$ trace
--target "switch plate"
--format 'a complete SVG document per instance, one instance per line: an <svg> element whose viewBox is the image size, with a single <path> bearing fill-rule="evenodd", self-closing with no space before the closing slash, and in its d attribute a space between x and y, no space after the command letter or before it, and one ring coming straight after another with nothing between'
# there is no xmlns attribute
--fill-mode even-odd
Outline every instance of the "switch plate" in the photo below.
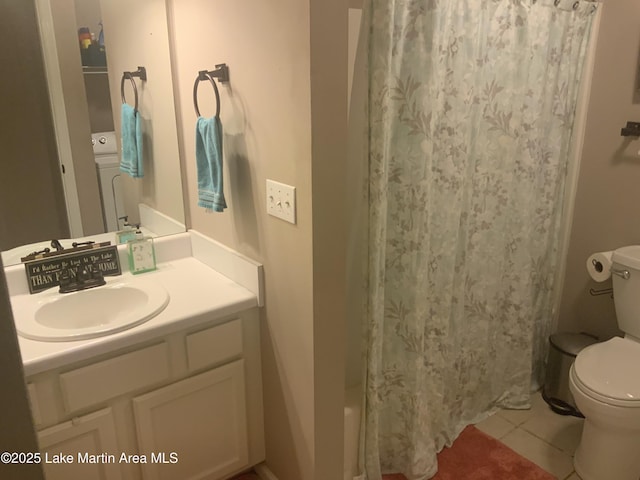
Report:
<svg viewBox="0 0 640 480"><path fill-rule="evenodd" d="M291 186L267 179L266 182L266 193L267 213L293 224L296 224L296 204L295 187Z"/></svg>

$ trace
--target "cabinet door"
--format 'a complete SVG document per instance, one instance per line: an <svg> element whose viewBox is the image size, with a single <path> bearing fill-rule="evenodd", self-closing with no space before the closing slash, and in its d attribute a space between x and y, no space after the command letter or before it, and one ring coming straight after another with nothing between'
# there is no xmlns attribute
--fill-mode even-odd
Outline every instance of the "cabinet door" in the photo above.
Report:
<svg viewBox="0 0 640 480"><path fill-rule="evenodd" d="M226 365L138 397L133 400L140 453L146 456L149 462L141 465L144 480L193 480L197 479L216 480L247 466L248 458L244 374L244 363L242 359Z"/></svg>
<svg viewBox="0 0 640 480"><path fill-rule="evenodd" d="M46 480L92 479L109 480L120 480L122 476L118 462L119 454L112 410L109 408L48 428L39 432L38 437Z"/></svg>

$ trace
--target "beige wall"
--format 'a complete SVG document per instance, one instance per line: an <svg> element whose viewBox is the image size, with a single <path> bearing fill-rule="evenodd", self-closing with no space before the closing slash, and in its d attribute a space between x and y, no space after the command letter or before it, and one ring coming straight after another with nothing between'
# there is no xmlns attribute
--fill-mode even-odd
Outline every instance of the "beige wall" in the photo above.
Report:
<svg viewBox="0 0 640 480"><path fill-rule="evenodd" d="M0 116L1 120L0 137L2 168L0 176L0 250L9 249L25 243L68 236L69 231L65 207L50 106L46 87L44 66L38 42L37 23L34 3L21 0L5 0L0 18L0 56L4 73L0 78Z"/></svg>
<svg viewBox="0 0 640 480"><path fill-rule="evenodd" d="M35 3L22 0L0 0L0 56L5 74L0 77L0 105L2 160L3 173L0 177L0 249L16 246L5 242L20 241L14 234L25 235L34 234L34 216L41 215L44 223L49 219L50 234L57 235L69 231L64 216L55 216L55 200L62 202L62 187L58 176L54 175L58 167L51 115L46 88L43 60L37 43L29 40L38 35ZM2 384L0 405L0 452L37 452L37 442L28 403L21 358L2 263L0 258L0 377ZM43 473L39 464L15 465L0 464L0 478L10 480L43 480ZM29 181L39 185L32 192L29 186ZM40 202L49 200L46 209Z"/></svg>
<svg viewBox="0 0 640 480"><path fill-rule="evenodd" d="M184 224L184 214L179 154L176 126L176 114L173 99L173 87L165 0L102 0L101 6L115 129L120 135L121 81L123 71L135 71L138 66L145 66L148 78L146 82L135 79L139 97L138 109L143 119L144 147L144 178L135 180L123 174L126 208L131 221L139 221L137 210L138 202L142 202ZM131 83L127 80L125 84L125 96L128 103L134 106L135 99Z"/></svg>
<svg viewBox="0 0 640 480"><path fill-rule="evenodd" d="M178 113L187 182L189 226L265 264L266 304L263 313L263 369L267 463L280 480L338 479L342 470L343 347L344 329L343 221L340 202L344 187L341 172L345 161L346 117L346 6L338 1L279 0L270 2L183 0L170 2L173 26ZM224 128L225 194L229 207L224 213L210 214L196 206L196 175L194 151L194 127L196 118L192 101L192 89L198 70L212 69L218 63L228 63L231 83L220 86L222 123ZM297 226L265 214L265 182L268 178L297 187ZM212 116L216 105L210 84L200 83L199 105L203 116Z"/></svg>
<svg viewBox="0 0 640 480"><path fill-rule="evenodd" d="M365 264L368 207L366 197L363 193L363 179L367 178L366 171L367 166L364 154L366 150L364 143L366 126L365 110L367 89L364 45L359 45L359 38L362 8L348 8L348 72L349 104L348 127L348 162L345 175L350 186L347 195L349 233L347 245L347 320L346 357L345 385L349 389L362 383L363 344L362 311L364 290L362 271Z"/></svg>
<svg viewBox="0 0 640 480"><path fill-rule="evenodd" d="M346 313L346 255L347 231L346 192L348 188L346 179L347 147L348 27L348 10L342 0L312 0L310 12L311 24L311 111L312 153L313 312L315 447L314 464L314 480L343 479L344 434Z"/></svg>
<svg viewBox="0 0 640 480"><path fill-rule="evenodd" d="M0 134L3 173L0 177L0 248L14 247L13 242L34 233L34 219L39 215L52 235L68 231L66 219L48 211L62 198L61 183L52 179L58 167L42 59L38 46L28 40L37 35L37 22L34 3L21 0L1 0L0 5L0 54L6 74L0 78L0 115L2 119ZM37 452L37 442L28 403L21 358L4 274L0 273L0 377L2 381L2 393L0 399L0 452ZM43 480L42 466L35 464L13 465L0 464L0 478L10 480ZM42 201L49 201L43 209ZM37 185L33 191L29 185ZM4 268L0 259L0 271Z"/></svg>
<svg viewBox="0 0 640 480"><path fill-rule="evenodd" d="M640 3L636 0L604 1L596 53L594 74L588 109L584 145L580 169L563 292L559 313L559 331L587 331L605 338L618 333L611 295L590 296L589 288L599 289L611 287L611 281L600 283L592 282L586 271L586 259L593 252L615 249L621 246L640 243L640 222L639 218L640 192L640 140L620 136L620 129L629 121L640 121L640 104L633 104L640 40Z"/></svg>

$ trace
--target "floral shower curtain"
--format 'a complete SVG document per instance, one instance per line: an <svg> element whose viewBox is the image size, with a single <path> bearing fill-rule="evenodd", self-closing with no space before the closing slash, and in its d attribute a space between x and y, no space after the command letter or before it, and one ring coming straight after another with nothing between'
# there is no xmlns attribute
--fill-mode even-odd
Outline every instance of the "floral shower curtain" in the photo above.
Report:
<svg viewBox="0 0 640 480"><path fill-rule="evenodd" d="M453 442L462 429L500 407L528 407L532 385L540 380L552 312L564 191L580 77L596 3L582 0L368 0L362 30L368 41L367 187L368 205L365 398L361 459L367 480L379 480L384 472L402 472L411 480L428 479L437 472L436 452Z"/></svg>

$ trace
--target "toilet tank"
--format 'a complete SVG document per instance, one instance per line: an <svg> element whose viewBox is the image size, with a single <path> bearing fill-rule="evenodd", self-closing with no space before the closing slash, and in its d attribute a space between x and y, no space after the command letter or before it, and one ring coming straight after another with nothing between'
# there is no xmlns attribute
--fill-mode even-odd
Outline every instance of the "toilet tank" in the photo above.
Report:
<svg viewBox="0 0 640 480"><path fill-rule="evenodd" d="M614 251L612 257L612 273L615 309L619 328L624 332L636 338L640 338L640 245L636 246L628 246L620 248ZM625 279L625 271L630 275Z"/></svg>

